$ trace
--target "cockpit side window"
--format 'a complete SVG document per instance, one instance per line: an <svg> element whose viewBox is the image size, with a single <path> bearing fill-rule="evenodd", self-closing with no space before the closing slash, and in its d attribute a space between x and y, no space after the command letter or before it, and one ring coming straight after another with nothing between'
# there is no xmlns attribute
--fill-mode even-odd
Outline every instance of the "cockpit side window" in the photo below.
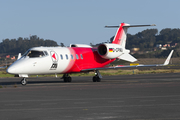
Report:
<svg viewBox="0 0 180 120"><path fill-rule="evenodd" d="M47 51L44 51L45 56L48 55Z"/></svg>
<svg viewBox="0 0 180 120"><path fill-rule="evenodd" d="M22 56L26 56L29 52L31 50L29 50L25 52Z"/></svg>
<svg viewBox="0 0 180 120"><path fill-rule="evenodd" d="M29 56L29 58L39 57L43 57L48 55L47 51L41 51L31 50L27 52L23 55L25 56Z"/></svg>

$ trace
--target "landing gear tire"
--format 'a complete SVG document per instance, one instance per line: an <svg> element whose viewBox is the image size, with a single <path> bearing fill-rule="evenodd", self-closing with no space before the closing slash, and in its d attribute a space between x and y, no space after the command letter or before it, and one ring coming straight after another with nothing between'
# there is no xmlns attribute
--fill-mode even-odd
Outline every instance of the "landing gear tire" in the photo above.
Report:
<svg viewBox="0 0 180 120"><path fill-rule="evenodd" d="M97 70L95 70L95 76L93 78L93 82L101 82L101 79L102 77L99 71Z"/></svg>
<svg viewBox="0 0 180 120"><path fill-rule="evenodd" d="M67 77L64 77L64 82L67 82Z"/></svg>
<svg viewBox="0 0 180 120"><path fill-rule="evenodd" d="M93 78L93 82L100 82L101 80L98 76L94 76Z"/></svg>
<svg viewBox="0 0 180 120"><path fill-rule="evenodd" d="M70 77L68 77L68 82L71 82L72 80L72 78Z"/></svg>
<svg viewBox="0 0 180 120"><path fill-rule="evenodd" d="M21 83L24 87L27 83L27 82L26 78L23 78L21 81Z"/></svg>
<svg viewBox="0 0 180 120"><path fill-rule="evenodd" d="M98 81L96 80L96 76L93 77L93 82L94 82Z"/></svg>
<svg viewBox="0 0 180 120"><path fill-rule="evenodd" d="M72 80L72 79L69 75L68 77L64 77L64 82L71 82Z"/></svg>
<svg viewBox="0 0 180 120"><path fill-rule="evenodd" d="M97 81L97 82L101 82L101 80L98 76Z"/></svg>

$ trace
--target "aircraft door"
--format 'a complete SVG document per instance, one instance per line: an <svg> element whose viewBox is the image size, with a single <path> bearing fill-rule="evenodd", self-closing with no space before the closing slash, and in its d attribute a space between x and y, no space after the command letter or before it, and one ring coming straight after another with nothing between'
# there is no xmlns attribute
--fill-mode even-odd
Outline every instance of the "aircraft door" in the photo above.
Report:
<svg viewBox="0 0 180 120"><path fill-rule="evenodd" d="M59 58L56 52L54 51L50 51L51 58L52 60L52 64L50 70L56 70L58 67L58 62Z"/></svg>

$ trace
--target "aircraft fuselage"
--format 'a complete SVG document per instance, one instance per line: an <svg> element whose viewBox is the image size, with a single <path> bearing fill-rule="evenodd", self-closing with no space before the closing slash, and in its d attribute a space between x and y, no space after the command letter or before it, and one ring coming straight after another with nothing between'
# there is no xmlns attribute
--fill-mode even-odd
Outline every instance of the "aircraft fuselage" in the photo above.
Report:
<svg viewBox="0 0 180 120"><path fill-rule="evenodd" d="M116 59L105 59L100 56L97 51L97 48L92 48L74 47L36 47L29 49L21 58L11 65L7 71L12 74L29 74L27 75L36 74L51 74L58 73L56 74L62 73L62 74L66 73L70 73L81 72L81 70L86 69L103 67L114 61Z"/></svg>

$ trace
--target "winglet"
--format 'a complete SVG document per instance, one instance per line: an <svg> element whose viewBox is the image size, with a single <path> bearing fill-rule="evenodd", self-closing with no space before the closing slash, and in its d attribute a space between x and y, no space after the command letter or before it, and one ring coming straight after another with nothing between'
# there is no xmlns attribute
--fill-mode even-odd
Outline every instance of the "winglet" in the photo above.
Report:
<svg viewBox="0 0 180 120"><path fill-rule="evenodd" d="M172 55L174 50L171 50L170 54L169 55L165 61L163 65L168 65Z"/></svg>

